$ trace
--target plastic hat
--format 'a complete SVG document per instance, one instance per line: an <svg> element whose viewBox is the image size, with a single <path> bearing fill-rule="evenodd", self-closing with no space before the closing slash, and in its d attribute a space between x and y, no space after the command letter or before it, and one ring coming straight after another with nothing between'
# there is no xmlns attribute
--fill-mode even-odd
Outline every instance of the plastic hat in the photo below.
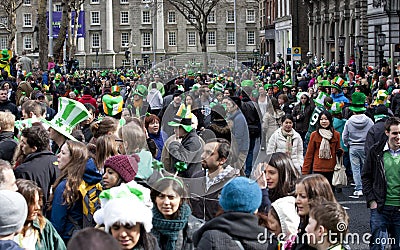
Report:
<svg viewBox="0 0 400 250"><path fill-rule="evenodd" d="M385 90L378 90L377 96L375 100L372 104L372 105L377 106L381 104L388 105L386 104L391 103L388 100L388 96L389 96L388 92Z"/></svg>
<svg viewBox="0 0 400 250"><path fill-rule="evenodd" d="M271 84L265 84L264 87L265 90L272 89L273 89L273 85Z"/></svg>
<svg viewBox="0 0 400 250"><path fill-rule="evenodd" d="M104 113L108 115L109 116L114 116L122 112L123 104L123 98L121 95L117 96L112 96L108 94L107 94L102 97L102 100Z"/></svg>
<svg viewBox="0 0 400 250"><path fill-rule="evenodd" d="M329 81L327 80L322 80L318 82L319 84L319 86L324 87L330 87L331 85Z"/></svg>
<svg viewBox="0 0 400 250"><path fill-rule="evenodd" d="M111 87L111 93L115 94L119 94L121 89L120 88L118 85L115 85Z"/></svg>
<svg viewBox="0 0 400 250"><path fill-rule="evenodd" d="M343 103L335 102L334 101L331 108L331 112L334 114L338 114L342 113L342 107Z"/></svg>
<svg viewBox="0 0 400 250"><path fill-rule="evenodd" d="M168 122L168 125L174 127L182 126L186 132L191 132L193 128L192 127L192 118L191 107L189 104L186 108L185 104L181 104L181 105L178 111L175 116L173 121Z"/></svg>
<svg viewBox="0 0 400 250"><path fill-rule="evenodd" d="M320 92L316 98L314 99L314 103L319 106L324 106L324 102L325 98L329 96L328 94L324 92Z"/></svg>
<svg viewBox="0 0 400 250"><path fill-rule="evenodd" d="M289 80L287 81L283 84L284 87L288 87L289 88L293 87L292 80L291 79L287 79Z"/></svg>
<svg viewBox="0 0 400 250"><path fill-rule="evenodd" d="M218 82L214 85L213 90L215 92L223 92L224 90L224 86L220 83Z"/></svg>
<svg viewBox="0 0 400 250"><path fill-rule="evenodd" d="M191 89L192 91L196 91L196 90L200 89L201 85L197 83L193 85Z"/></svg>
<svg viewBox="0 0 400 250"><path fill-rule="evenodd" d="M354 112L362 112L366 110L365 105L366 96L364 93L360 92L354 92L352 95L352 102L350 105L349 109Z"/></svg>
<svg viewBox="0 0 400 250"><path fill-rule="evenodd" d="M148 92L148 88L147 90L146 86L140 84L138 85L137 85L135 90L133 94L135 95L139 95L139 96L143 97L147 96Z"/></svg>
<svg viewBox="0 0 400 250"><path fill-rule="evenodd" d="M194 76L194 71L192 70L188 70L187 73L187 75L191 77Z"/></svg>
<svg viewBox="0 0 400 250"><path fill-rule="evenodd" d="M10 58L10 55L7 49L3 49L1 52L1 56L2 56L1 60L6 61Z"/></svg>
<svg viewBox="0 0 400 250"><path fill-rule="evenodd" d="M333 79L331 87L335 88L339 90L342 90L342 88L345 82L345 80L338 76L337 76Z"/></svg>
<svg viewBox="0 0 400 250"><path fill-rule="evenodd" d="M58 104L58 112L53 119L49 122L43 119L42 122L50 126L50 127L66 137L71 140L77 141L71 134L74 127L80 123L88 118L90 114L89 112L83 104L77 101L64 97L60 97Z"/></svg>
<svg viewBox="0 0 400 250"><path fill-rule="evenodd" d="M254 82L251 80L243 80L241 83L241 87L254 87Z"/></svg>

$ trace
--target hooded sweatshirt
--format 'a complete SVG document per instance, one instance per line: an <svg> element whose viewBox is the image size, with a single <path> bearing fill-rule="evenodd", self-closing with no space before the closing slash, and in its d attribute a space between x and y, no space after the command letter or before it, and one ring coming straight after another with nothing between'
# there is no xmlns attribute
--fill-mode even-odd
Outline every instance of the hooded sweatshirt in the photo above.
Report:
<svg viewBox="0 0 400 250"><path fill-rule="evenodd" d="M152 109L162 109L163 107L163 99L161 94L159 90L155 88L154 88L152 89L151 89L147 96L147 101Z"/></svg>
<svg viewBox="0 0 400 250"><path fill-rule="evenodd" d="M367 134L369 129L374 125L373 121L367 116L364 114L356 114L352 116L351 116L347 122L346 123L343 132L343 139L344 145L350 148L358 150L364 150L364 146L366 139Z"/></svg>

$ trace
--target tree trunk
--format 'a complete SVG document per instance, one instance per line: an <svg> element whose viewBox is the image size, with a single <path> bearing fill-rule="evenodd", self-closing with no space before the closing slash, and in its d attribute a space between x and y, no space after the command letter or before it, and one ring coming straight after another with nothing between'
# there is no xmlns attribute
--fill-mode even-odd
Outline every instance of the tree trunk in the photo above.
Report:
<svg viewBox="0 0 400 250"><path fill-rule="evenodd" d="M15 37L17 28L16 27L16 12L12 12L10 15L10 31L8 45L8 49L11 49L9 50L14 51L15 46L14 45Z"/></svg>
<svg viewBox="0 0 400 250"><path fill-rule="evenodd" d="M47 70L48 64L48 29L46 23L47 19L46 12L47 0L39 0L38 16L38 20L39 32L38 30L39 38L39 68L43 70Z"/></svg>
<svg viewBox="0 0 400 250"><path fill-rule="evenodd" d="M78 26L78 22L80 11L80 9L76 9L78 10L75 10L74 23L74 28L72 38L72 43L70 49L70 57L74 57L75 53L76 53L77 41Z"/></svg>
<svg viewBox="0 0 400 250"><path fill-rule="evenodd" d="M70 18L69 20L70 7L68 3L68 0L63 0L62 4L63 8L62 13L62 18L60 27L60 31L57 38L54 42L54 47L53 52L54 50L54 55L60 56L62 53L62 51L65 41L68 27L70 26Z"/></svg>

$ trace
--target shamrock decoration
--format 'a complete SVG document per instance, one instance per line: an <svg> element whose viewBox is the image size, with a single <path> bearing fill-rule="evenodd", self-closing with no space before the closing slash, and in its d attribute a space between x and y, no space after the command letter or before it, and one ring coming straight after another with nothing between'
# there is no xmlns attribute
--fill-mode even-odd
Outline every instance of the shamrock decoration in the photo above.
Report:
<svg viewBox="0 0 400 250"><path fill-rule="evenodd" d="M152 168L156 170L157 171L159 171L164 168L164 167L163 163L157 160L154 160L152 163Z"/></svg>
<svg viewBox="0 0 400 250"><path fill-rule="evenodd" d="M186 170L187 170L188 167L186 163L184 162L177 162L174 166L176 169L178 174L178 172L182 172Z"/></svg>

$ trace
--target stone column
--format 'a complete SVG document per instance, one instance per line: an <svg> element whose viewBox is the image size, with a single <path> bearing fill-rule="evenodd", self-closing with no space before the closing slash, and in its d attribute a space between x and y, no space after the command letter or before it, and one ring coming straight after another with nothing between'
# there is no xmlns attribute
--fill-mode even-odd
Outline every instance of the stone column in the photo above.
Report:
<svg viewBox="0 0 400 250"><path fill-rule="evenodd" d="M339 36L340 36L339 32L339 28L340 14L339 12L335 12L335 18L334 16L335 24L335 39L334 37L335 43L335 64L338 64L339 60Z"/></svg>
<svg viewBox="0 0 400 250"><path fill-rule="evenodd" d="M113 5L112 0L106 0L106 24L105 28L106 38L106 44L105 53L114 53L113 44Z"/></svg>

